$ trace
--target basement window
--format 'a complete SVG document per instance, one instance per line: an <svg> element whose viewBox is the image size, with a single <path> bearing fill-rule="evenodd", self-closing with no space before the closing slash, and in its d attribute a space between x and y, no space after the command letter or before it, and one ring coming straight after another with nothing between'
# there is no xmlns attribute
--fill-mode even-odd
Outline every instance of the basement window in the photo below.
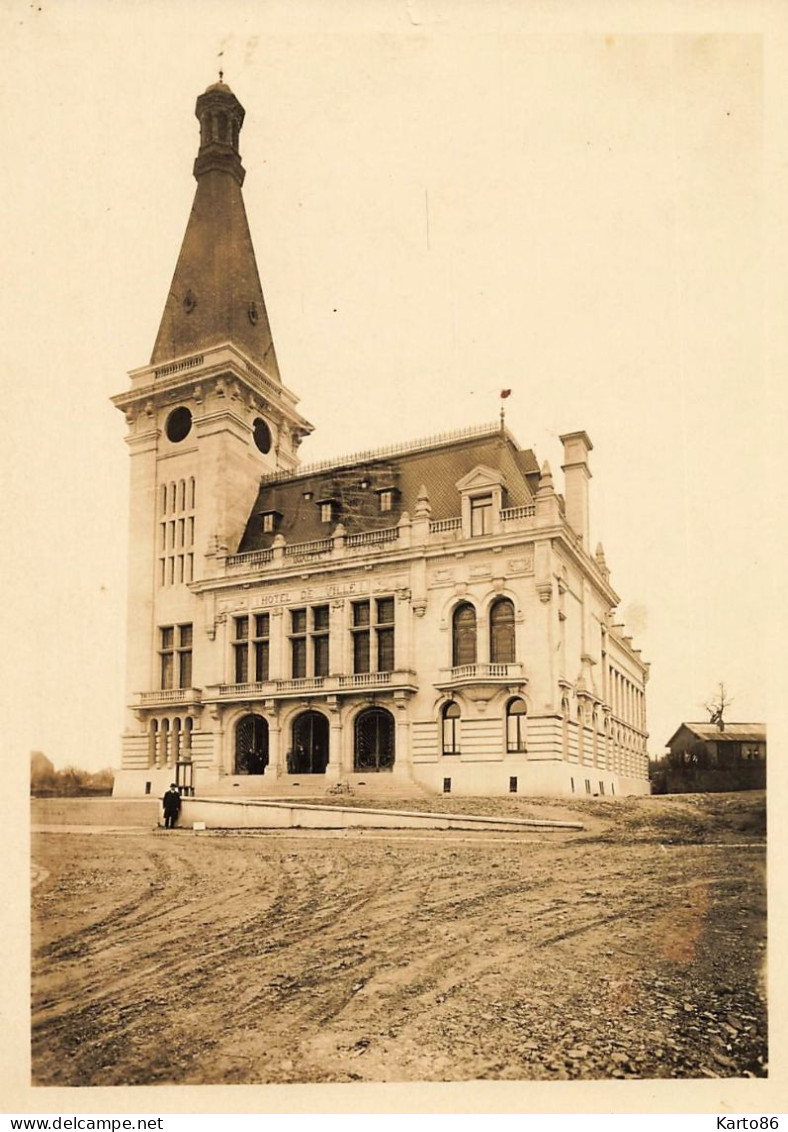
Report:
<svg viewBox="0 0 788 1132"><path fill-rule="evenodd" d="M509 779L509 793L517 793L518 784L518 780L516 776L511 776Z"/></svg>
<svg viewBox="0 0 788 1132"><path fill-rule="evenodd" d="M451 781L452 781L450 777L445 777L443 780L443 793L447 794L451 792Z"/></svg>

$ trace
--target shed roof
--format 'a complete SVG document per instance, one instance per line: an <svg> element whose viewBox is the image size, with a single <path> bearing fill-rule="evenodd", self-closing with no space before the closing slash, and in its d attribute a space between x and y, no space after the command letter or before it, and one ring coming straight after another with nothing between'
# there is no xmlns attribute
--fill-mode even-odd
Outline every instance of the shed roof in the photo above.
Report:
<svg viewBox="0 0 788 1132"><path fill-rule="evenodd" d="M665 745L669 746L676 739L683 727L696 736L699 740L721 742L766 742L766 728L764 723L728 723L726 720L723 731L714 723L709 722L697 723L688 722L682 723Z"/></svg>

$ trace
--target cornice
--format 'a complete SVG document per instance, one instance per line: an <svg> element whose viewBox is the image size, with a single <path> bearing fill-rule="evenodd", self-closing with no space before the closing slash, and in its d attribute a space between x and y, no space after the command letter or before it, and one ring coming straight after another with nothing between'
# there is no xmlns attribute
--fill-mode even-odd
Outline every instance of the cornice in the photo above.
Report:
<svg viewBox="0 0 788 1132"><path fill-rule="evenodd" d="M120 411L127 411L141 402L150 401L154 406L188 392L191 397L202 385L230 374L233 379L263 401L264 405L270 405L283 413L289 421L310 432L313 428L295 409L299 399L289 388L273 379L251 361L230 342L207 349L203 353L187 355L163 366L146 366L129 372L133 388L110 398L112 402Z"/></svg>

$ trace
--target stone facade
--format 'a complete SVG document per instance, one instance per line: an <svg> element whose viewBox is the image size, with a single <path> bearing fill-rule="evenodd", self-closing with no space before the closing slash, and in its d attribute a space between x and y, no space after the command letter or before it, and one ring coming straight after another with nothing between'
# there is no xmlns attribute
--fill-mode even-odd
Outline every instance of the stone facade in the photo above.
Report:
<svg viewBox="0 0 788 1132"><path fill-rule="evenodd" d="M618 604L601 547L589 551L589 439L583 431L564 435L564 494L557 494L552 475L499 424L303 467L297 449L312 427L297 411L297 400L280 379L240 194L243 172L236 149L244 110L222 82L197 101L201 128L197 195L151 363L131 374L131 389L113 400L126 415L131 462L127 722L115 794L160 793L174 778L200 795L273 793L296 781L318 791L341 781L468 794L620 794L648 792L645 697L648 669L614 614Z"/></svg>

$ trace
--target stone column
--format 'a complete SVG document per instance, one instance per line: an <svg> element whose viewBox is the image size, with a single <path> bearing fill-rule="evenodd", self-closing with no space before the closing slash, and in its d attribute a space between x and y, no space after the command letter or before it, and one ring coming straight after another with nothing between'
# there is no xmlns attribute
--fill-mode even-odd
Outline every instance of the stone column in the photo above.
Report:
<svg viewBox="0 0 788 1132"><path fill-rule="evenodd" d="M283 629L284 621L282 608L272 608L270 612L269 659L269 680L286 679L284 633Z"/></svg>
<svg viewBox="0 0 788 1132"><path fill-rule="evenodd" d="M269 760L266 777L280 778L285 772L281 724L279 714L279 709L275 700L264 700L263 705L268 722L269 747L268 745Z"/></svg>
<svg viewBox="0 0 788 1132"><path fill-rule="evenodd" d="M214 746L214 766L217 776L221 777L226 773L223 758L223 739L224 731L222 723L222 712L219 705L212 705L209 709L209 715L211 722L211 734Z"/></svg>
<svg viewBox="0 0 788 1132"><path fill-rule="evenodd" d="M349 656L350 634L347 624L346 603L343 598L331 600L329 618L329 624L330 642L329 646L330 666L331 673L346 674L352 670L352 664Z"/></svg>
<svg viewBox="0 0 788 1132"><path fill-rule="evenodd" d="M342 772L342 746L343 732L340 709L340 703L338 697L329 695L327 699L327 707L329 714L329 757L326 772L326 779L332 781L338 781Z"/></svg>
<svg viewBox="0 0 788 1132"><path fill-rule="evenodd" d="M395 693L394 701L395 713L395 759L392 774L397 780L412 780L412 767L409 734L408 699L404 693Z"/></svg>
<svg viewBox="0 0 788 1132"><path fill-rule="evenodd" d="M394 670L399 671L412 669L411 658L411 635L412 631L411 592L410 588L404 588L397 591L395 605L394 654Z"/></svg>
<svg viewBox="0 0 788 1132"><path fill-rule="evenodd" d="M163 760L164 764L168 769L172 767L172 737L169 719L164 719L162 729L162 742L164 759Z"/></svg>

